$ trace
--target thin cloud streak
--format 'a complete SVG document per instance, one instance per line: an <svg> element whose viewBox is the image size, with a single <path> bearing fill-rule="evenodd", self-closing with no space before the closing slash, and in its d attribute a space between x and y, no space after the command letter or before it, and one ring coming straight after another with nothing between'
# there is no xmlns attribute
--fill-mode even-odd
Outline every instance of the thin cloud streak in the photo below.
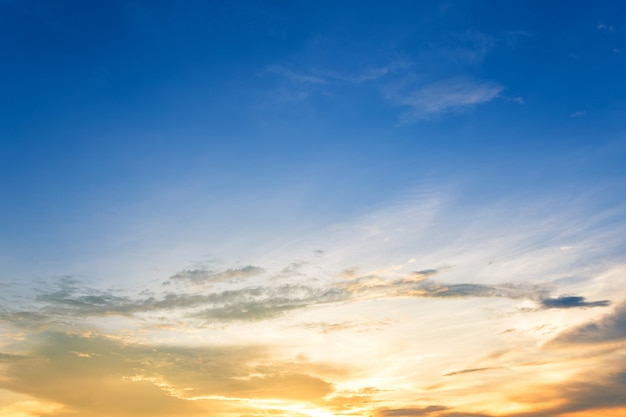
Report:
<svg viewBox="0 0 626 417"><path fill-rule="evenodd" d="M393 91L388 94L388 98L393 104L404 106L410 109L401 117L402 121L409 122L428 119L454 112L460 112L469 110L478 105L489 102L499 97L504 87L497 83L464 79L449 79L429 84L411 91Z"/></svg>

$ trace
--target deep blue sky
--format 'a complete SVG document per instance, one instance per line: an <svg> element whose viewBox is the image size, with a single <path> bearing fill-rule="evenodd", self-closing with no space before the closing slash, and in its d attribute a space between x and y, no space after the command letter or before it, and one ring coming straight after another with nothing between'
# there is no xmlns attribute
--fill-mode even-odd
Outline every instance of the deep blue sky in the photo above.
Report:
<svg viewBox="0 0 626 417"><path fill-rule="evenodd" d="M623 204L625 168L624 117L626 110L626 28L620 26L626 9L622 2L463 2L337 2L3 1L0 5L0 181L0 237L2 256L16 267L33 258L67 259L67 267L89 246L91 256L147 218L154 224L170 223L211 235L216 226L245 228L253 224L323 226L345 220L422 189L451 185L464 205L513 197L539 199L559 192L565 200L585 194L603 208ZM169 229L157 237L140 235L134 238L170 241Z"/></svg>

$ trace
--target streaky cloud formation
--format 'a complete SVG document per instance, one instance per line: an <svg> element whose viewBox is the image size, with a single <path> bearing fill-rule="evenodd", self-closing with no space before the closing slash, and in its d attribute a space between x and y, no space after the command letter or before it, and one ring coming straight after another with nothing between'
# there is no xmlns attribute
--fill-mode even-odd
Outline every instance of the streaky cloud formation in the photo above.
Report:
<svg viewBox="0 0 626 417"><path fill-rule="evenodd" d="M181 271L173 275L166 281L162 284L168 285L172 282L178 281L181 282L189 282L193 284L207 284L221 282L238 282L265 272L262 268L255 266L249 265L244 267L235 269L230 269L219 272L215 272L204 269L194 269Z"/></svg>
<svg viewBox="0 0 626 417"><path fill-rule="evenodd" d="M584 297L572 296L549 297L550 287L540 285L516 284L489 285L470 283L448 284L429 279L439 272L436 268L411 272L399 279L376 275L356 276L324 286L315 286L298 283L237 288L220 291L167 292L160 296L140 297L118 296L113 293L81 286L77 280L65 277L58 281L58 288L50 292L42 292L33 297L39 309L30 311L8 309L0 314L2 319L19 327L37 327L44 323L63 322L69 318L116 316L130 317L145 313L179 311L189 319L198 319L204 322L255 321L277 318L290 311L325 305L366 300L407 297L412 298L508 298L514 300L526 299L539 303L539 308L552 309L603 307L610 305L608 300L586 301ZM195 283L220 282L235 284L243 277L253 276L263 272L264 268L248 266L243 268L208 273L198 270L178 272L169 279L189 280Z"/></svg>

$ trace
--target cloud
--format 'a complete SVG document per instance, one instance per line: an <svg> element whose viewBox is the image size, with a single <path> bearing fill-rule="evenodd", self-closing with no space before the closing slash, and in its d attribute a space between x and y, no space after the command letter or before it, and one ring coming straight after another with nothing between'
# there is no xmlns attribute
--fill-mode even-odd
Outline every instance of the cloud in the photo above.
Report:
<svg viewBox="0 0 626 417"><path fill-rule="evenodd" d="M187 318L198 319L206 322L255 321L278 317L288 311L318 305L343 301L350 299L350 293L344 289L332 287L316 287L300 284L284 284L276 286L258 286L214 292L175 293L170 292L163 295L143 298L122 297L88 288L69 287L61 281L61 289L37 295L35 299L39 308L32 311L7 311L0 313L0 319L20 328L36 328L56 323L62 324L73 319L82 319L90 317L101 317L114 315L130 317L137 314L164 311L181 311Z"/></svg>
<svg viewBox="0 0 626 417"><path fill-rule="evenodd" d="M418 270L398 275L393 271L382 270L373 274L360 276L352 269L350 275L344 272L340 281L310 285L311 279L305 275L292 275L303 282L278 284L270 282L265 285L243 287L219 291L172 291L147 297L119 295L111 291L103 291L81 286L78 281L67 279L58 280L57 287L39 291L29 309L5 309L0 312L0 320L25 329L38 329L47 325L62 326L92 317L120 316L130 318L141 314L144 320L150 320L150 313L174 312L177 320L182 320L193 326L215 323L246 321L250 322L277 318L291 311L328 304L374 299L409 297L414 298L466 298L470 297L522 299L533 300L542 309L602 307L609 304L608 300L586 301L584 297L570 296L550 297L551 287L539 285L509 283L494 285L471 283L459 283L449 284L431 279L440 272L442 268ZM220 272L211 272L200 270L182 271L171 279L198 283L234 281L263 272L262 267L248 266L238 269L230 269Z"/></svg>
<svg viewBox="0 0 626 417"><path fill-rule="evenodd" d="M479 413L463 412L455 411L449 407L438 405L431 405L433 406L419 407L412 407L392 409L381 409L377 410L376 415L378 417L492 417L485 414Z"/></svg>
<svg viewBox="0 0 626 417"><path fill-rule="evenodd" d="M265 68L265 72L270 73L276 74L284 77L288 79L293 82L299 83L318 84L322 85L329 84L328 80L322 77L314 75L296 73L280 65L269 65Z"/></svg>
<svg viewBox="0 0 626 417"><path fill-rule="evenodd" d="M511 398L517 402L530 402L534 404L533 411L509 414L508 417L524 417L569 416L575 413L593 410L593 415L604 415L601 410L615 410L607 415L613 416L622 415L626 408L626 371L623 367L623 361L618 364L612 364L618 370L604 374L600 374L593 372L581 376L572 378L567 383L539 386L535 392L528 392L518 398ZM536 399L545 398L555 406L540 407Z"/></svg>
<svg viewBox="0 0 626 417"><path fill-rule="evenodd" d="M610 32L615 32L615 30L614 26L603 23L598 23L596 26L596 27L599 31Z"/></svg>
<svg viewBox="0 0 626 417"><path fill-rule="evenodd" d="M236 283L251 277L262 274L265 270L257 266L248 265L244 267L236 269L230 269L219 272L209 271L205 269L201 269L183 270L170 277L164 284L168 284L174 281L187 282L194 284L206 284L222 282Z"/></svg>
<svg viewBox="0 0 626 417"><path fill-rule="evenodd" d="M403 72L412 66L412 63L404 60L396 60L387 65L364 69L362 71L350 74L350 73L331 71L315 71L315 74L305 74L295 72L281 65L272 64L266 67L265 72L279 75L295 83L324 85L333 84L358 84L377 80L387 76Z"/></svg>
<svg viewBox="0 0 626 417"><path fill-rule="evenodd" d="M14 311L6 310L0 312L0 322L9 323L16 327L24 329L36 330L41 329L45 326L55 322L55 319L49 315L35 311L21 310Z"/></svg>
<svg viewBox="0 0 626 417"><path fill-rule="evenodd" d="M383 320L369 321L352 321L330 322L308 322L303 324L305 328L314 330L326 334L336 332L351 330L361 332L373 331L374 330L379 330L383 327L390 325L392 321L388 319Z"/></svg>
<svg viewBox="0 0 626 417"><path fill-rule="evenodd" d="M126 349L120 343L102 338L93 339L54 333L44 333L28 344L28 349L32 353L26 357L14 360L6 364L0 387L15 392L30 395L36 398L65 405L62 410L52 414L53 416L78 415L105 416L115 415L124 416L140 415L173 416L183 413L193 416L201 415L200 410L192 403L170 396L168 392L149 382L123 379L134 375L142 365L142 354L150 353L144 349ZM74 351L86 351L100 353L90 358L82 358L71 353Z"/></svg>
<svg viewBox="0 0 626 417"><path fill-rule="evenodd" d="M578 111L573 113L569 116L572 118L580 118L586 115L586 111Z"/></svg>
<svg viewBox="0 0 626 417"><path fill-rule="evenodd" d="M619 368L607 373L596 372L572 377L564 383L541 385L533 385L531 389L519 394L509 397L508 401L521 405L526 404L531 411L511 412L497 415L505 417L558 417L573 416L573 413L592 411L593 415L602 415L613 416L622 415L626 408L626 370ZM376 411L376 417L490 417L489 414L470 412L466 412L441 405L433 405L424 407L381 408ZM603 414L602 410L608 410L607 414Z"/></svg>
<svg viewBox="0 0 626 417"><path fill-rule="evenodd" d="M584 297L576 296L558 296L560 297L542 299L541 302L542 306L547 309L558 308L565 308L588 307L604 307L610 304L610 300L602 300L590 302L586 301Z"/></svg>
<svg viewBox="0 0 626 417"><path fill-rule="evenodd" d="M537 285L521 284L511 284L489 285L470 283L447 284L427 278L438 273L437 269L431 269L411 272L400 278L390 280L380 276L374 275L361 276L335 284L348 290L354 299L378 297L382 298L405 297L428 298L452 298L475 297L498 297L516 299L526 299L539 300L549 295L549 288Z"/></svg>
<svg viewBox="0 0 626 417"><path fill-rule="evenodd" d="M403 121L413 121L419 119L427 119L453 112L468 110L480 104L486 103L498 97L503 89L501 85L491 82L486 82L464 79L451 79L430 84L413 91L401 93L393 93L387 96L397 105L407 106L411 109L402 116Z"/></svg>
<svg viewBox="0 0 626 417"><path fill-rule="evenodd" d="M25 358L25 356L21 355L17 355L13 354L5 353L0 352L0 363L7 362L13 362L17 360Z"/></svg>
<svg viewBox="0 0 626 417"><path fill-rule="evenodd" d="M376 412L378 417L410 417L429 416L436 412L444 411L449 409L449 407L442 406L438 405L431 405L433 406L419 407L406 408L388 409L380 409Z"/></svg>
<svg viewBox="0 0 626 417"><path fill-rule="evenodd" d="M622 341L626 341L626 302L616 307L614 311L598 320L589 322L565 331L558 335L551 343L556 345L563 344L592 344L609 342Z"/></svg>
<svg viewBox="0 0 626 417"><path fill-rule="evenodd" d="M451 372L446 374L443 375L445 376L451 376L470 373L480 372L498 369L502 369L502 367L485 367L481 368L478 368L466 369L458 371Z"/></svg>
<svg viewBox="0 0 626 417"><path fill-rule="evenodd" d="M224 321L241 320L252 321L275 318L290 310L299 309L310 306L345 301L350 298L348 293L344 290L336 288L317 288L296 284L288 284L273 288L257 287L226 293L222 293L212 298L213 305L193 315L195 317L210 321Z"/></svg>
<svg viewBox="0 0 626 417"><path fill-rule="evenodd" d="M270 355L271 348L258 346L234 346L188 347L133 343L100 336L85 336L60 332L47 332L32 336L19 346L30 353L26 355L3 354L3 377L0 381L0 388L61 404L65 407L53 416L70 415L111 416L203 416L218 411L224 401L236 402L238 398L268 398L301 401L320 400L334 390L332 384L315 376L293 370L289 363L273 362ZM257 363L273 364L261 369Z"/></svg>

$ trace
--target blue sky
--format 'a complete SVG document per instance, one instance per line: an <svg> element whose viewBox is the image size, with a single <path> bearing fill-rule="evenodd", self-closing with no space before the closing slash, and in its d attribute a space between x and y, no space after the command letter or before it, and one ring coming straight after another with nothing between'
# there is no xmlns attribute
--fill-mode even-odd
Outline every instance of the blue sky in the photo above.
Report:
<svg viewBox="0 0 626 417"><path fill-rule="evenodd" d="M401 286L435 273L448 283L470 285L469 293L515 301L515 318L535 308L561 341L587 320L601 320L626 298L623 270L626 181L626 28L623 24L626 6L615 1L536 2L522 1L345 2L65 1L5 0L0 2L0 281L5 289L2 321L19 329L16 312L62 314L45 303L60 302L49 294L150 294L157 298L190 291L161 283L223 283L201 289L215 295L219 285L255 285L268 291L288 290L278 281L324 283L351 293L351 297L302 303L316 312L328 303L347 302L368 321L389 329L385 340L398 341L402 332L377 303L396 303L399 312L415 297L431 297L432 286L422 286L409 292ZM381 397L377 416L438 415L443 409L491 414L472 402L449 404L443 393L436 404L407 405L411 392ZM90 330L106 337L133 329L137 343L179 339L189 348L195 345L182 334L144 336L130 301L107 312L125 323L94 323ZM329 384L385 390L384 381L406 388L410 377L394 373L369 379L355 370L353 379L318 372ZM2 388L44 401L28 415L57 415L86 406L19 388ZM306 322L358 333L362 322L331 320L322 315ZM319 403L313 408L285 403L284 408L311 416L335 406ZM247 347L254 341L236 335L249 330L226 326L229 340ZM43 329L58 331L54 322L21 329L34 338ZM453 311L469 310L481 324L480 306L459 304ZM543 317L571 303L576 315ZM0 346L17 353L8 331ZM432 346L447 346L444 335L432 335ZM401 302L387 289L391 282L400 286ZM509 285L523 286L525 295L511 295ZM446 321L443 307L433 307L431 314ZM263 325L285 330L288 322L270 322ZM524 352L524 361L551 353ZM510 413L548 407L530 404ZM316 359L338 359L329 349ZM211 340L211 332L200 325L203 340ZM80 331L72 321L63 334ZM20 408L6 399L8 413ZM414 278L398 278L413 268ZM318 346L319 340L310 335L309 346Z"/></svg>

